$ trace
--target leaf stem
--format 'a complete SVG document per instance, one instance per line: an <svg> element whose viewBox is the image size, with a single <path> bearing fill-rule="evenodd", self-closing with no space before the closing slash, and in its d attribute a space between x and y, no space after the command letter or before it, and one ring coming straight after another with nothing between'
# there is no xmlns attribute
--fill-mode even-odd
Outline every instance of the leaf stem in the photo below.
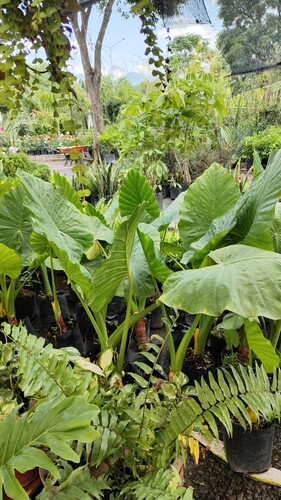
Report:
<svg viewBox="0 0 281 500"><path fill-rule="evenodd" d="M130 329L130 322L132 303L133 288L133 284L132 279L130 275L128 275L129 283L127 306L125 320L123 324L123 331L121 343L120 350L117 361L117 372L121 375L122 375L122 371L124 360L127 342L129 327Z"/></svg>

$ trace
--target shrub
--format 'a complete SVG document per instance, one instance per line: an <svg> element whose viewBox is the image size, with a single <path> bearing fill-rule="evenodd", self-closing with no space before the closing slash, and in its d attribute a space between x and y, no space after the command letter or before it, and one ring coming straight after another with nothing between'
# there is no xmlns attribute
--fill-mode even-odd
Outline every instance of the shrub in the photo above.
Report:
<svg viewBox="0 0 281 500"><path fill-rule="evenodd" d="M243 145L242 156L245 158L252 158L255 150L257 151L259 155L262 160L267 159L270 154L274 151L281 148L281 127L271 126L264 130L250 136L245 137L243 141Z"/></svg>
<svg viewBox="0 0 281 500"><path fill-rule="evenodd" d="M45 180L48 180L50 176L50 171L48 166L44 165L31 161L25 153L7 153L0 152L0 162L2 159L3 168L3 172L8 178L12 178L16 176L17 169L21 169L26 172L30 173Z"/></svg>

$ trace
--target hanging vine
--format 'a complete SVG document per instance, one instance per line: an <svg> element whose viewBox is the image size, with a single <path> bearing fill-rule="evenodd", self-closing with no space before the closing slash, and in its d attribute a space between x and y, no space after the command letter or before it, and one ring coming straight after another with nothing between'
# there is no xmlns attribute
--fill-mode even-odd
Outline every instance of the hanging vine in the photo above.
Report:
<svg viewBox="0 0 281 500"><path fill-rule="evenodd" d="M66 68L66 64L72 47L69 38L71 31L69 21L64 12L68 5L68 0L59 0L55 2L51 0L0 0L0 41L0 81L1 101L9 104L11 100L14 106L19 101L23 93L27 88L31 93L38 85L38 73L47 72L52 83L52 92L57 93L66 93L70 89L73 78ZM42 63L46 58L46 65L43 71L37 70L38 66Z"/></svg>
<svg viewBox="0 0 281 500"><path fill-rule="evenodd" d="M26 90L30 93L36 89L38 84L38 73L43 72L48 73L54 94L67 94L70 90L74 77L68 72L66 67L71 51L71 28L68 13L82 9L76 0L0 0L0 84L1 104L12 104L15 109L19 106L21 97ZM131 13L139 17L142 23L141 32L145 37L146 49L145 54L149 56L149 63L154 66L152 74L157 77L164 83L169 75L168 59L164 55L162 50L157 46L156 25L159 15L163 17L174 15L179 7L184 4L187 0L126 0L131 6ZM38 69L43 62L47 61L43 70ZM98 3L98 0L92 0L92 3Z"/></svg>

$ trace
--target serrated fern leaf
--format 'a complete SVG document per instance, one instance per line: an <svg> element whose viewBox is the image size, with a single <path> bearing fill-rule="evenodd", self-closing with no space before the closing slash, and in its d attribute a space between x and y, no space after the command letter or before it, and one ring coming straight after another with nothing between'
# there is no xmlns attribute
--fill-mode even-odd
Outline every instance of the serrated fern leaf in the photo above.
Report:
<svg viewBox="0 0 281 500"><path fill-rule="evenodd" d="M126 500L136 498L139 500L192 500L193 496L193 488L185 488L180 486L181 481L178 475L173 470L167 470L161 469L156 472L151 473L126 487L122 490L121 495L125 495Z"/></svg>
<svg viewBox="0 0 281 500"><path fill-rule="evenodd" d="M111 463L114 463L123 453L123 445L125 444L126 440L123 434L129 421L124 419L117 419L116 415L110 413L106 410L102 410L94 419L92 423L95 430L99 433L99 437L93 444L91 455L91 465L97 466L110 457Z"/></svg>
<svg viewBox="0 0 281 500"><path fill-rule="evenodd" d="M19 378L18 385L26 397L37 395L41 398L67 397L75 395L87 395L89 400L91 400L91 385L93 385L93 374L89 371L84 370L81 375L81 370L70 365L70 357L68 353L58 354L51 344L44 347L44 339L29 335L24 327L20 326L14 326L10 332L14 343L18 348L17 358L18 362L17 374ZM11 328L7 324L6 327Z"/></svg>
<svg viewBox="0 0 281 500"><path fill-rule="evenodd" d="M218 385L213 375L209 375L209 384L202 378L201 383L195 382L197 399L191 397L181 401L172 411L166 429L159 432L158 440L163 446L167 446L176 441L179 434L189 434L195 426L207 425L214 436L218 437L216 419L223 424L230 435L232 431L232 418L236 419L245 428L253 425L248 411L249 407L259 420L270 421L281 418L281 386L280 367L274 371L272 385L263 367L256 364L255 369L242 367L238 371L232 367L230 371L223 369L218 371L217 375Z"/></svg>
<svg viewBox="0 0 281 500"><path fill-rule="evenodd" d="M88 466L82 466L75 469L72 469L69 464L65 463L65 470L61 471L62 480L60 480L58 486L51 485L50 488L46 485L41 493L35 498L38 500L48 500L52 497L52 500L90 500L93 498L100 500L104 498L103 491L110 488L109 486L104 480L91 477Z"/></svg>
<svg viewBox="0 0 281 500"><path fill-rule="evenodd" d="M55 400L50 400L37 405L27 413L20 417L14 412L0 423L0 447L2 451L0 457L0 482L9 497L19 500L27 500L28 496L15 477L14 470L24 472L37 466L42 467L51 472L55 477L59 477L58 469L39 446L47 447L58 456L79 463L79 456L69 447L69 441L78 440L85 442L90 442L98 437L97 432L89 426L92 418L99 410L96 406L86 403L83 397L78 396L65 399L56 404Z"/></svg>

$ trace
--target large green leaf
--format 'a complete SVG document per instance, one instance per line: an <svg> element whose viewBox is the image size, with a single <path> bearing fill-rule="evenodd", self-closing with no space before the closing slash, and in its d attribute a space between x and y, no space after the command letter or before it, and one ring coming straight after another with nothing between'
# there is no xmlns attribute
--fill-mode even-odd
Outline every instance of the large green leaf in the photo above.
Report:
<svg viewBox="0 0 281 500"><path fill-rule="evenodd" d="M281 167L281 149L270 158L265 171L260 173L244 196L244 202L239 212L236 225L226 239L226 243L237 243L241 242L248 245L269 250L273 250L273 244L270 232L270 229L274 215L275 206L281 195L280 171Z"/></svg>
<svg viewBox="0 0 281 500"><path fill-rule="evenodd" d="M275 213L273 221L270 229L271 235L273 241L274 247L275 252L281 253L281 203L277 203L275 209Z"/></svg>
<svg viewBox="0 0 281 500"><path fill-rule="evenodd" d="M233 217L227 218L225 222L220 218L230 210L236 203L240 197L239 189L233 178L224 167L218 164L213 164L190 186L185 196L180 212L179 230L182 243L186 250L190 249L191 244L205 237L199 244L197 242L197 248L203 248L209 242L205 235L208 233L208 238L211 239L216 235L220 239L220 233L223 233L232 227L233 221Z"/></svg>
<svg viewBox="0 0 281 500"><path fill-rule="evenodd" d="M277 354L270 341L264 337L263 333L257 323L246 318L244 318L244 322L245 330L249 347L261 361L266 371L272 373L275 367L278 367L280 363L280 359L278 354Z"/></svg>
<svg viewBox="0 0 281 500"><path fill-rule="evenodd" d="M62 195L63 196L81 211L83 211L83 206L76 191L75 191L66 177L61 175L57 172L54 172L53 175L54 185L55 183L56 188Z"/></svg>
<svg viewBox="0 0 281 500"><path fill-rule="evenodd" d="M218 248L220 243L223 239L235 225L237 218L237 207L235 206L226 213L216 219L211 223L209 228L205 234L203 235L201 239L191 244L189 250L185 252L182 258L181 262L185 264L191 260L193 268L198 268L206 255L217 248Z"/></svg>
<svg viewBox="0 0 281 500"><path fill-rule="evenodd" d="M85 210L86 214L90 216L88 220L89 224L89 228L93 233L95 240L102 240L112 244L113 235L112 231L106 227L104 218L95 208L90 205L86 210ZM77 192L73 188L65 177L56 172L55 171L53 175L56 188L61 194L77 208L82 212L84 208L82 204L79 199Z"/></svg>
<svg viewBox="0 0 281 500"><path fill-rule="evenodd" d="M32 253L32 251L29 240L32 230L29 211L24 205L23 201L24 199L24 189L19 183L16 186L11 188L0 200L0 242L15 250L19 253L24 264L28 264Z"/></svg>
<svg viewBox="0 0 281 500"><path fill-rule="evenodd" d="M92 216L90 217L89 218L89 226L93 234L95 240L105 241L110 244L112 244L113 240L113 231L110 229L104 224L101 221L98 217Z"/></svg>
<svg viewBox="0 0 281 500"><path fill-rule="evenodd" d="M0 244L0 275L6 275L15 280L20 274L22 269L22 265L21 260L18 254L12 249L1 243Z"/></svg>
<svg viewBox="0 0 281 500"><path fill-rule="evenodd" d="M52 247L55 253L57 249L65 250L68 254L69 260L74 263L79 262L84 252L86 252L93 242L93 236L91 232L88 216L81 213L76 207L57 192L54 185L43 181L29 174L20 171L19 174L21 181L26 189L25 203L31 213L32 223L34 231L45 238Z"/></svg>
<svg viewBox="0 0 281 500"><path fill-rule="evenodd" d="M160 212L158 204L153 191L146 178L146 177L136 170L132 168L128 173L119 191L119 207L122 216L128 216L132 214L136 207L145 201L147 202L146 209L147 213L154 219L159 216Z"/></svg>
<svg viewBox="0 0 281 500"><path fill-rule="evenodd" d="M141 243L138 234L136 234L130 258L130 264L129 268L133 286L133 295L141 297L147 297L154 294L154 286L151 274L147 260Z"/></svg>
<svg viewBox="0 0 281 500"><path fill-rule="evenodd" d="M92 285L89 292L92 299L91 308L97 312L104 308L112 299L119 287L130 274L130 260L136 232L138 225L145 213L146 205L145 203L136 208L130 218L126 221L122 223L117 232L112 248L110 257L94 272Z"/></svg>
<svg viewBox="0 0 281 500"><path fill-rule="evenodd" d="M139 230L138 229L138 233L143 250L152 276L158 280L163 283L172 272L156 255L154 241L151 237L144 233Z"/></svg>
<svg viewBox="0 0 281 500"><path fill-rule="evenodd" d="M159 231L165 229L172 223L173 223L178 220L181 206L182 206L183 200L186 194L186 192L182 192L170 205L164 212L162 212L158 218L154 220L152 224L156 227Z"/></svg>
<svg viewBox="0 0 281 500"><path fill-rule="evenodd" d="M0 481L9 497L19 500L28 500L28 496L14 476L14 470L24 472L37 466L47 469L56 477L60 476L58 470L44 451L37 446L47 447L54 453L60 457L78 463L80 458L70 447L69 441L78 440L89 443L98 437L98 433L93 429L89 425L94 416L98 413L99 409L94 405L86 403L83 397L77 396L63 399L59 404L52 400L39 404L29 412L18 418L15 412L0 422L0 447L1 451L0 458Z"/></svg>
<svg viewBox="0 0 281 500"><path fill-rule="evenodd" d="M220 316L224 310L228 310L248 318L263 316L274 319L280 319L281 281L281 256L276 253L242 245L234 245L210 252L210 260L214 265L198 269L176 272L166 280L161 300L169 306L189 312L193 314L202 313L213 316Z"/></svg>

